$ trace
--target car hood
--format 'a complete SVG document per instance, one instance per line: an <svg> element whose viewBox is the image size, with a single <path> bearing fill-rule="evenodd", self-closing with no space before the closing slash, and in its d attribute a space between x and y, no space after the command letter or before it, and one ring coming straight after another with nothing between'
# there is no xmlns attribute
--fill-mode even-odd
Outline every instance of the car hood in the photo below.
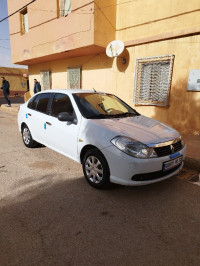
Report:
<svg viewBox="0 0 200 266"><path fill-rule="evenodd" d="M140 115L141 116L128 117L124 118L104 119L93 120L94 123L98 123L99 126L113 132L113 136L121 135L130 137L142 143L147 144L153 144L160 143L175 139L176 138L180 136L180 134L175 130L167 125L164 124L156 120Z"/></svg>

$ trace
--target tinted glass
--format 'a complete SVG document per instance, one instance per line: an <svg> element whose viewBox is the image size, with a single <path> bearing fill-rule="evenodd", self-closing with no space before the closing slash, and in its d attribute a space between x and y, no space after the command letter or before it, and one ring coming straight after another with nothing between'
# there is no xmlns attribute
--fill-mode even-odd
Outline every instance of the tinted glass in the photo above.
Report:
<svg viewBox="0 0 200 266"><path fill-rule="evenodd" d="M31 109L34 109L32 107L33 103L35 100L37 96L35 96L31 98L28 103L27 107Z"/></svg>
<svg viewBox="0 0 200 266"><path fill-rule="evenodd" d="M31 106L31 109L35 110L36 109L39 97L39 95L38 95L36 96L35 96L34 100Z"/></svg>
<svg viewBox="0 0 200 266"><path fill-rule="evenodd" d="M58 114L62 112L67 112L72 116L74 111L69 96L68 96L64 94L59 93L55 95L53 101L52 100L51 115L57 117L58 117Z"/></svg>
<svg viewBox="0 0 200 266"><path fill-rule="evenodd" d="M110 118L118 116L132 116L139 115L137 112L121 100L115 96L113 95L101 93L80 93L78 94L74 94L74 97L79 108L83 116L87 118Z"/></svg>
<svg viewBox="0 0 200 266"><path fill-rule="evenodd" d="M36 110L40 112L45 113L47 112L47 109L50 98L51 100L52 94L48 93L42 93L44 94L39 94L37 98L36 99L37 104L36 109Z"/></svg>

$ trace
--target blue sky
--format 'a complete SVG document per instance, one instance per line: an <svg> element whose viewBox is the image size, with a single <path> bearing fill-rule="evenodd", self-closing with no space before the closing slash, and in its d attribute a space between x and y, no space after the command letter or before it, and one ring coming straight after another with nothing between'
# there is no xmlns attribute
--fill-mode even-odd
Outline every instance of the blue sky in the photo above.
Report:
<svg viewBox="0 0 200 266"><path fill-rule="evenodd" d="M11 64L11 56L10 45L9 30L8 19L0 23L0 66L11 67L18 67L22 68L25 66ZM0 0L0 20L8 16L7 4L7 0Z"/></svg>

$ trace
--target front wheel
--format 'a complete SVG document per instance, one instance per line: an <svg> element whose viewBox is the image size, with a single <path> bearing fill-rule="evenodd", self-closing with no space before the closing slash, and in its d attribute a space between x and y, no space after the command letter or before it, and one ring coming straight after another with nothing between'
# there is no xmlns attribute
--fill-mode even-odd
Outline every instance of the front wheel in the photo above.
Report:
<svg viewBox="0 0 200 266"><path fill-rule="evenodd" d="M38 143L37 142L33 140L31 133L28 127L25 125L24 127L23 125L22 134L22 138L25 146L29 148L33 148L37 146Z"/></svg>
<svg viewBox="0 0 200 266"><path fill-rule="evenodd" d="M107 188L110 182L110 173L108 164L105 158L101 152L97 150L90 150L88 151L87 151L83 158L82 165L84 174L86 179L90 185L96 188Z"/></svg>

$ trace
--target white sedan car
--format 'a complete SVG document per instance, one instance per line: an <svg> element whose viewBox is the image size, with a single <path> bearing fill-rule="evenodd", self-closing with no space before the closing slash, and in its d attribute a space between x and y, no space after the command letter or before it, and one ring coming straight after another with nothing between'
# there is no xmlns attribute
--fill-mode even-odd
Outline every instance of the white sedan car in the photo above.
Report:
<svg viewBox="0 0 200 266"><path fill-rule="evenodd" d="M186 147L179 133L172 128L156 120L141 115L117 97L111 94L90 91L78 90L50 90L38 93L31 98L28 102L20 106L18 114L18 124L19 130L22 134L22 138L26 147L35 147L39 143L44 145L82 164L84 175L89 184L96 188L104 188L111 182L124 185L144 185L160 181L168 178L176 174L182 167L186 151Z"/></svg>

